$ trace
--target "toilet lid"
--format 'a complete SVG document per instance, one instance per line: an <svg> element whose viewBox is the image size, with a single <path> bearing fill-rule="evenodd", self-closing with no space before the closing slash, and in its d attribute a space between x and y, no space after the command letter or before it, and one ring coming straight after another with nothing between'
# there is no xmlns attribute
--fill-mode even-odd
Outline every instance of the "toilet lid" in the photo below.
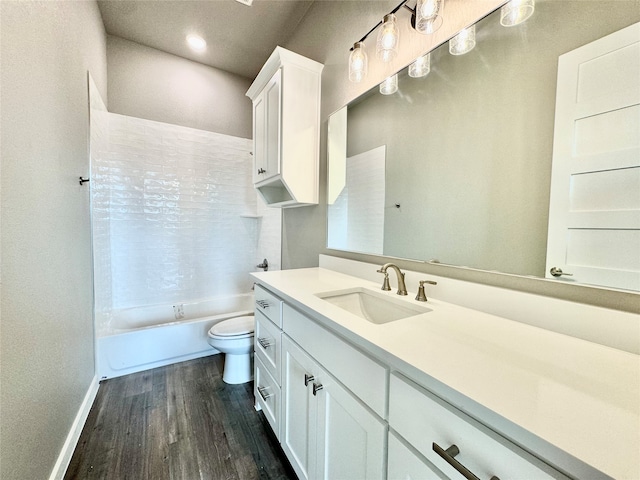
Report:
<svg viewBox="0 0 640 480"><path fill-rule="evenodd" d="M255 324L254 316L243 316L225 320L214 325L210 330L210 334L217 336L235 336L242 335L254 332Z"/></svg>

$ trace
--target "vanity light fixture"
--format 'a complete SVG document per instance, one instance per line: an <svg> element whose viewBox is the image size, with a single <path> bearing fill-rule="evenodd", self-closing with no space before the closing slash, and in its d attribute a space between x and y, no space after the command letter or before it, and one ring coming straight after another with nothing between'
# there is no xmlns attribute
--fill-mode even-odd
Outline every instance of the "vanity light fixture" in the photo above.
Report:
<svg viewBox="0 0 640 480"><path fill-rule="evenodd" d="M384 62L388 62L392 60L397 56L399 40L399 30L396 22L396 18L395 14L391 13L384 16L381 28L378 34L376 46L376 56Z"/></svg>
<svg viewBox="0 0 640 480"><path fill-rule="evenodd" d="M349 79L351 82L358 83L362 81L366 77L368 68L368 58L365 50L365 46L363 42L356 42L354 45L349 58Z"/></svg>
<svg viewBox="0 0 640 480"><path fill-rule="evenodd" d="M417 58L408 68L408 75L413 78L417 78L426 76L430 71L430 53L429 53Z"/></svg>
<svg viewBox="0 0 640 480"><path fill-rule="evenodd" d="M379 86L380 93L384 95L390 95L394 93L398 90L398 75L394 74L383 81Z"/></svg>
<svg viewBox="0 0 640 480"><path fill-rule="evenodd" d="M449 50L450 54L455 55L461 55L465 54L469 52L474 48L476 44L475 33L475 24L466 28L461 31L455 36L449 40Z"/></svg>
<svg viewBox="0 0 640 480"><path fill-rule="evenodd" d="M508 27L518 25L530 18L535 9L535 0L511 0L501 7L500 20L501 25Z"/></svg>
<svg viewBox="0 0 640 480"><path fill-rule="evenodd" d="M188 45L195 51L204 51L206 48L206 41L201 37L197 35L193 34L189 34L186 38Z"/></svg>
<svg viewBox="0 0 640 480"><path fill-rule="evenodd" d="M442 13L444 4L444 0L418 0L415 9L415 29L418 33L425 34L429 34L433 33L439 29L443 22L443 18Z"/></svg>

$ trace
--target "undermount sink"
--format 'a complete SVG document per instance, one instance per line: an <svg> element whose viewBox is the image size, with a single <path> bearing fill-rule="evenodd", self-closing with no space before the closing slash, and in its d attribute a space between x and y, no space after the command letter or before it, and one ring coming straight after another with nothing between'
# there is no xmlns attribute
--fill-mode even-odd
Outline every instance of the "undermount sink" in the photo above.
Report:
<svg viewBox="0 0 640 480"><path fill-rule="evenodd" d="M375 324L383 324L426 313L432 311L428 307L412 304L401 299L396 299L384 293L357 287L351 289L315 294L320 298L368 321Z"/></svg>

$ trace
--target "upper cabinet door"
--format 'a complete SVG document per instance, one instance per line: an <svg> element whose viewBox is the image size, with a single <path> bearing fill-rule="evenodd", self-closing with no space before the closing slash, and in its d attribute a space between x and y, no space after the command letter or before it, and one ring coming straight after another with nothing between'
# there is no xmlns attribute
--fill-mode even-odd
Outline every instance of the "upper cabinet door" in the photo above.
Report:
<svg viewBox="0 0 640 480"><path fill-rule="evenodd" d="M262 94L253 102L253 143L254 147L253 156L254 160L253 181L254 184L260 181L262 177L262 172L265 168L266 164L266 130L266 104L264 94Z"/></svg>
<svg viewBox="0 0 640 480"><path fill-rule="evenodd" d="M281 146L281 98L281 87L282 83L281 70L278 70L265 89L266 113L266 144L265 148L266 152L266 156L264 166L264 172L260 178L260 181L269 179L280 174Z"/></svg>
<svg viewBox="0 0 640 480"><path fill-rule="evenodd" d="M559 59L547 254L546 278L640 291L640 24L636 24L563 55Z"/></svg>
<svg viewBox="0 0 640 480"><path fill-rule="evenodd" d="M253 103L254 160L253 183L259 183L280 174L281 130L281 70L278 70Z"/></svg>

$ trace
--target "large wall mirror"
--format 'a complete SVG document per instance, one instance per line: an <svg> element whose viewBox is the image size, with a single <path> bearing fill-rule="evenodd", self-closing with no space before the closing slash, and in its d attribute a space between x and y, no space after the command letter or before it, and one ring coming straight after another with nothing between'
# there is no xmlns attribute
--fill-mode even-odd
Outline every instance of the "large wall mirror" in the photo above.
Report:
<svg viewBox="0 0 640 480"><path fill-rule="evenodd" d="M619 143L605 148L595 147L603 158L625 153L625 179L619 184L602 175L588 181L595 186L583 195L586 199L602 196L602 188L625 193L616 208L629 214L635 226L614 228L627 233L614 250L625 251L623 258L612 260L629 277L622 284L583 275L550 277L547 259L552 165L554 154L554 137L559 135L555 117L559 56L640 22L640 1L593 1L537 0L535 14L520 26L501 27L498 10L476 23L477 46L466 55L452 56L446 43L431 52L431 72L423 78L413 78L400 71L398 92L383 96L376 87L329 117L328 153L328 248L426 261L527 276L554 278L563 281L601 285L618 289L637 290L640 283L640 107L637 103L613 108L624 113L607 121L609 126L601 129L597 120L580 130L585 137L625 137ZM619 78L614 69L640 55L640 38L624 49L624 55L582 68L615 90L623 88L598 76L606 71L610 80ZM623 73L631 80L625 84L632 96L640 97L640 73L635 65ZM594 234L587 249L608 258L609 239ZM592 269L599 270L598 262L610 261L597 258ZM608 156L606 150L620 150Z"/></svg>

